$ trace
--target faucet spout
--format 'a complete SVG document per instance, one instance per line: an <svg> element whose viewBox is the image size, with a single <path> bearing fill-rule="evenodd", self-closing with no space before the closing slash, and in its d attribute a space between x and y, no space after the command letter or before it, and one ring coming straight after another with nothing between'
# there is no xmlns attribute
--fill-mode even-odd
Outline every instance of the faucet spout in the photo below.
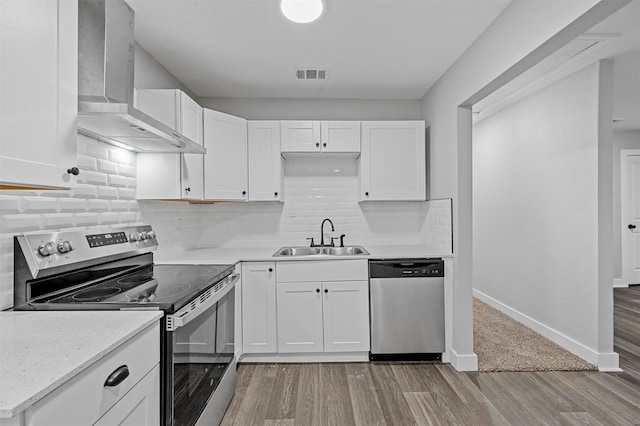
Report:
<svg viewBox="0 0 640 426"><path fill-rule="evenodd" d="M323 230L325 222L329 222L331 226L331 231L334 232L335 232L334 225L330 219L326 218L322 221L321 226L321 238L320 245L321 247L325 246L324 241L324 230Z"/></svg>

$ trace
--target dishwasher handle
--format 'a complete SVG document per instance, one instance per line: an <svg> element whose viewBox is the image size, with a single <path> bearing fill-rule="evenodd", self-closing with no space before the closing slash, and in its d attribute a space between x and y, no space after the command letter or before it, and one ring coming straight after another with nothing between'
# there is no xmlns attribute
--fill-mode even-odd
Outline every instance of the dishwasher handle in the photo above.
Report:
<svg viewBox="0 0 640 426"><path fill-rule="evenodd" d="M444 277L444 261L441 259L400 259L396 260L373 260L369 262L369 278L409 278L440 277Z"/></svg>

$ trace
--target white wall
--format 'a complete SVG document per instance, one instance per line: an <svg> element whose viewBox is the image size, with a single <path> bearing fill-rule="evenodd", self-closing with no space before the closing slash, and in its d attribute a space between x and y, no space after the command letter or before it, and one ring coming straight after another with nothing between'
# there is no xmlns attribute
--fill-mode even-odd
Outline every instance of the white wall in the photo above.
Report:
<svg viewBox="0 0 640 426"><path fill-rule="evenodd" d="M621 231L627 231L625 226L621 221L621 149L640 149L640 130L630 130L628 131L614 132L613 147L613 227L614 231L613 238L613 255L614 261L613 265L614 283L618 280L622 280L622 254Z"/></svg>
<svg viewBox="0 0 640 426"><path fill-rule="evenodd" d="M477 369L477 361L473 353L472 316L472 290L473 274L471 249L472 241L472 212L471 113L467 108L501 86L626 4L625 2L571 1L549 1L542 0L533 2L522 1L510 3L503 12L428 92L422 100L422 115L430 129L430 156L439 160L432 162L430 191L432 198L453 198L454 256L453 323L452 363L460 369Z"/></svg>
<svg viewBox="0 0 640 426"><path fill-rule="evenodd" d="M165 68L140 45L135 43L135 58L134 87L137 89L180 89L190 95L195 100L199 100L192 92Z"/></svg>
<svg viewBox="0 0 640 426"><path fill-rule="evenodd" d="M595 64L481 121L474 127L473 160L474 209L473 234L474 289L530 319L584 346L595 353L599 353L599 244L597 231L599 227L598 154L599 143L600 79L613 77L600 72L599 64Z"/></svg>
<svg viewBox="0 0 640 426"><path fill-rule="evenodd" d="M420 119L420 102L416 100L360 100L338 99L285 99L263 98L209 98L200 98L200 103L204 107L242 117L251 120L416 120Z"/></svg>

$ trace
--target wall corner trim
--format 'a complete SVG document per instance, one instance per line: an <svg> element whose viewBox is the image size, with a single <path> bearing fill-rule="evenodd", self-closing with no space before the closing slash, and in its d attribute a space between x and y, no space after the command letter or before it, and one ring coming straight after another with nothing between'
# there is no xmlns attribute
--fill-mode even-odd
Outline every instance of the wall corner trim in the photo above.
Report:
<svg viewBox="0 0 640 426"><path fill-rule="evenodd" d="M598 371L603 372L620 372L624 371L619 367L619 355L614 352L609 353L598 353L598 359L597 363Z"/></svg>

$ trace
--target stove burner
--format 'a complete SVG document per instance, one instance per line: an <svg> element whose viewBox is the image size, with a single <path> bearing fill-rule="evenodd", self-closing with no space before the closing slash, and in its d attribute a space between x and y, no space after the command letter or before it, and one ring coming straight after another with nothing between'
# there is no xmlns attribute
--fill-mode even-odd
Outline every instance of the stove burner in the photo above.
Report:
<svg viewBox="0 0 640 426"><path fill-rule="evenodd" d="M105 288L90 289L81 291L73 295L72 298L76 300L83 301L89 301L106 297L111 295L116 294L122 290L117 287L103 287Z"/></svg>

